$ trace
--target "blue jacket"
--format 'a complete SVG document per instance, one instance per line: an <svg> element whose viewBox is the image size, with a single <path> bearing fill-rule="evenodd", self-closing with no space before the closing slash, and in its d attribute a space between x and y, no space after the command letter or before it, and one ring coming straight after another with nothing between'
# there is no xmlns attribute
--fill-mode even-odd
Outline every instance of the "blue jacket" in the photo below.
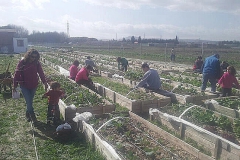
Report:
<svg viewBox="0 0 240 160"><path fill-rule="evenodd" d="M220 62L216 55L214 55L207 57L205 60L204 65L203 63L202 73L205 74L210 74L216 77L216 79L220 78Z"/></svg>

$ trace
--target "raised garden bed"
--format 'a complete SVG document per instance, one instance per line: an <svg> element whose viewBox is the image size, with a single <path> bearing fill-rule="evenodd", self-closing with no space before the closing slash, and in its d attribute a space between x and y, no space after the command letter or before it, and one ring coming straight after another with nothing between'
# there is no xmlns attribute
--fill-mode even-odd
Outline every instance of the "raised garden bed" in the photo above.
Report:
<svg viewBox="0 0 240 160"><path fill-rule="evenodd" d="M235 96L231 96L233 97L223 97L207 100L204 101L205 104L207 108L218 112L225 115L235 118L239 118L240 110L240 98Z"/></svg>
<svg viewBox="0 0 240 160"><path fill-rule="evenodd" d="M115 117L110 116L112 120L109 120L109 117L97 118L93 120L105 125L101 125L94 123L93 126L100 137L101 137L111 145L122 159L158 159L194 159L211 160L212 158L202 153L197 149L177 138L153 124L146 120L131 112L129 112L129 116L123 115L121 116L115 115ZM93 121L90 122L92 125Z"/></svg>
<svg viewBox="0 0 240 160"><path fill-rule="evenodd" d="M95 83L95 85L98 89L99 94L102 96L107 97L112 101L115 103L117 103L135 113L137 113L148 112L149 108L157 108L171 103L169 97L162 99L157 98L149 100L132 100L106 87L101 85L102 84Z"/></svg>
<svg viewBox="0 0 240 160"><path fill-rule="evenodd" d="M89 112L93 114L100 114L109 113L115 110L115 105L111 103L96 93L83 86L80 86L73 81L70 80L61 75L56 75L58 76L51 76L51 78L49 78L49 81L55 81L60 82L62 88L64 89L67 96L61 100L59 101L59 105L60 111L66 121L70 120L75 117L76 113ZM68 107L73 104L74 104L75 107Z"/></svg>
<svg viewBox="0 0 240 160"><path fill-rule="evenodd" d="M232 121L226 117L221 115L197 106L194 107L187 111L184 115L180 115L180 118L166 113L174 114L174 112L169 110L174 110L173 108L169 107L164 111L168 112L165 113L160 111L156 111L152 112L152 119L158 120L158 122L177 134L183 139L190 139L195 141L198 145L202 146L204 150L210 152L208 154L217 159L230 159L234 160L240 158L239 133L238 134L240 125L239 120L234 120L234 123L230 122ZM180 114L175 114L178 116Z"/></svg>
<svg viewBox="0 0 240 160"><path fill-rule="evenodd" d="M203 100L219 97L218 96L217 94L207 93L209 92L202 93L194 88L190 87L185 87L186 85L179 83L178 85L177 83L173 85L173 83L162 82L162 88L167 91L172 92L175 94L178 101L180 103L184 104L189 103L193 103L199 105L203 104Z"/></svg>
<svg viewBox="0 0 240 160"><path fill-rule="evenodd" d="M99 77L94 77L93 80L94 80L101 83L102 84L96 83L95 84L95 85L98 89L99 94L103 96L107 97L115 103L117 103L127 108L135 113L148 112L149 107L150 108L154 108L163 106L171 103L169 97L161 96L156 96L152 93L147 93L140 90L135 90L131 91L129 87L123 84L116 82L114 82L108 79Z"/></svg>

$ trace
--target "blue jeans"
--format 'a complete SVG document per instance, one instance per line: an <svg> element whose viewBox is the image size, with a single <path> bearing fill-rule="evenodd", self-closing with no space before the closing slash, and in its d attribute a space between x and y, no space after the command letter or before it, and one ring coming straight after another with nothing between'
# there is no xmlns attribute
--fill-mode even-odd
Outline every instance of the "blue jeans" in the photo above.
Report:
<svg viewBox="0 0 240 160"><path fill-rule="evenodd" d="M208 80L210 82L211 86L211 90L212 92L216 92L216 83L217 83L215 75L206 73L203 73L203 76L201 90L204 91L205 91L207 84Z"/></svg>
<svg viewBox="0 0 240 160"><path fill-rule="evenodd" d="M26 112L26 113L33 114L34 114L33 103L33 99L37 88L32 89L28 89L22 86L20 86L21 90L27 105Z"/></svg>

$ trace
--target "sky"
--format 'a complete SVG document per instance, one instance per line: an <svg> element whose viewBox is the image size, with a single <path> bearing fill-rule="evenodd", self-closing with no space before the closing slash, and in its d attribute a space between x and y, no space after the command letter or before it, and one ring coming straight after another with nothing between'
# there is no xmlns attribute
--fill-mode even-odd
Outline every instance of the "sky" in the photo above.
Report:
<svg viewBox="0 0 240 160"><path fill-rule="evenodd" d="M4 26L11 24L23 27L28 30L30 35L33 31L48 32L65 32L67 35L67 22L69 25L69 33L70 37L85 37L101 39L116 39L121 40L125 37L134 36L144 38L171 39L175 39L176 35L180 39L194 39L218 41L227 40L231 41L234 40L240 41L240 0L0 0L0 26Z"/></svg>

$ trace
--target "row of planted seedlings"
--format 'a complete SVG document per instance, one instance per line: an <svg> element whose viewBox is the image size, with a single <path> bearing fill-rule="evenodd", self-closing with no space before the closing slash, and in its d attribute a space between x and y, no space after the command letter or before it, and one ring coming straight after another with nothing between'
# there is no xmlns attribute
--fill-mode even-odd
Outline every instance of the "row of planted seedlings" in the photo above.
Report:
<svg viewBox="0 0 240 160"><path fill-rule="evenodd" d="M90 122L99 134L107 141L114 146L115 150L125 159L165 159L163 158L172 159L187 159L185 158L194 159L213 159L206 155L198 149L197 149L167 132L152 123L133 113L129 112L130 115L110 116L113 119L105 118L98 118L94 119ZM129 88L122 84L113 81L108 78L98 77L92 77L94 82L96 81L124 95L127 94L128 98L141 99L150 98L149 94L146 98L143 94L132 94L132 92L129 93ZM121 103L121 101L117 101L122 105L125 105L125 103ZM148 110L149 108L148 104L145 106ZM151 108L160 108L156 106ZM112 97L109 93L108 97ZM104 125L98 125L104 123ZM99 121L104 121L100 123Z"/></svg>
<svg viewBox="0 0 240 160"><path fill-rule="evenodd" d="M199 106L188 103L183 105L175 104L171 106L167 106L158 110L153 110L151 113L151 120L160 127L164 128L173 134L182 139L186 141L200 150L206 154L216 159L226 159L235 160L240 158L240 148L239 144L240 140L240 118L233 118L215 111Z"/></svg>
<svg viewBox="0 0 240 160"><path fill-rule="evenodd" d="M127 108L131 111L135 113L139 113L148 112L149 107L150 108L154 108L163 106L171 103L170 98L156 94L155 94L151 92L147 93L140 90L132 90L129 86L122 83L117 82L110 78L106 77L92 77L93 82L95 82L95 85L100 95L107 97L115 103L117 103Z"/></svg>
<svg viewBox="0 0 240 160"><path fill-rule="evenodd" d="M172 80L171 77L164 77L166 78L161 78L161 85L164 90L171 92L175 94L177 99L179 103L188 103L201 104L203 103L202 100L207 99L214 98L218 96L216 94L208 93L209 92L204 93L200 92L200 91L198 88L191 84L178 81L173 81L177 79L176 78ZM130 70L125 73L124 78L122 78L122 82L132 87L134 87L139 81L143 75L143 73L139 70Z"/></svg>
<svg viewBox="0 0 240 160"><path fill-rule="evenodd" d="M196 73L192 72L194 71L189 71L187 70L182 72L178 71L180 72L173 71L175 72L168 71L170 72L164 72L160 75L163 77L169 79L173 79L171 80L176 81L192 85L198 87L199 90L202 84L202 74ZM234 96L238 96L240 95L240 91L238 89L234 88L232 88L232 93ZM207 91L211 90L210 89L210 83L207 83ZM220 93L222 91L221 87L218 87L217 90Z"/></svg>
<svg viewBox="0 0 240 160"><path fill-rule="evenodd" d="M191 159L197 159L196 152L187 152L185 148L180 148L187 145L183 142L178 140L172 137L170 142L168 139L171 135L166 132L164 135L149 130L149 127L154 127L154 125L150 123L138 116L133 113L127 114L114 112L109 114L96 115L94 119L89 123L93 123L90 125L84 122L83 121L82 129L89 140L93 144L97 145L98 148L103 152L104 152L107 159L138 159L141 157L140 159L181 159L187 157ZM102 124L113 117L114 121L111 123L106 123L103 126ZM113 146L114 151L110 148L112 147L105 143L101 139L105 140ZM92 125L96 130L96 132L92 130ZM206 159L206 156L200 154L204 159ZM189 145L188 148L191 148L190 150L196 150L190 147ZM118 154L114 154L116 149ZM122 118L116 118L120 116Z"/></svg>
<svg viewBox="0 0 240 160"><path fill-rule="evenodd" d="M203 159L209 159L208 155L206 158L205 155L206 154L211 156L212 155L207 152L209 150L205 148L205 150L201 145L197 145L198 142L193 140L189 141L189 139L187 139L186 142L190 143L192 145L197 148L199 149L195 150L196 151L198 152L194 152L192 149L192 154L195 154L202 155L198 158ZM167 128L162 127L165 129ZM107 82L105 81L104 81L105 83ZM169 131L168 128L167 131ZM182 111L183 113L183 110Z"/></svg>
<svg viewBox="0 0 240 160"><path fill-rule="evenodd" d="M236 99L236 97L231 97L233 98L218 98L214 99L214 101L218 101L218 103L214 103L213 101L209 101L212 103L207 103L208 108L216 111L221 114L217 114L219 115L224 114L226 115L234 118L239 116L239 98ZM199 95L201 97L197 97L198 100L196 102L196 100L194 101L194 96L190 99L192 99L191 101L196 103L197 102L201 103L201 100L206 99L206 98L202 98L205 96L201 93L199 94L199 91L197 94L197 91L190 88L191 89L186 89L181 86L183 85L178 85L176 88L172 89L172 86L166 85L165 81L163 81L163 84L162 84L164 88L165 89L170 91L171 89L178 93L181 92L181 94L189 95L190 92L192 95L200 94ZM234 137L240 138L239 137L239 133L236 133L237 131L239 132L239 121L237 120L233 123L234 132L237 135L232 137ZM226 117L225 118L224 116L219 118L218 124L223 124L224 126L223 122L225 121ZM212 97L211 96L207 96L207 98L207 99L212 98L214 98L215 95L212 95ZM225 133L223 132L222 134L225 139ZM130 74L137 77L136 74ZM224 107L225 106L229 106L228 108ZM168 109L170 108L166 107L168 111ZM190 102L190 100L187 101ZM182 112L183 111L179 112L182 113ZM228 121L225 122L228 123ZM195 97L196 99L196 95ZM223 106L221 106L222 104ZM228 128L227 126L226 128ZM238 141L237 143L239 143ZM218 154L217 156L219 156Z"/></svg>
<svg viewBox="0 0 240 160"><path fill-rule="evenodd" d="M109 106L109 104L107 107L108 102L103 98L83 87L78 86L76 83L71 82L65 77L61 75L56 75L55 76L56 72L54 69L44 66L44 71L48 74L47 79L47 80L50 84L51 81L57 81L61 83L61 87L64 88L66 96L62 99L60 100L59 105L61 114L62 114L66 121L72 121L75 116L75 118L76 118L78 114L90 112L94 115L97 116L105 115L107 113L111 112L115 110L115 107L112 108L113 105ZM88 124L84 121L78 120L79 116L75 121L75 123L77 119L77 124L76 122L74 126L71 126L76 130L84 133L86 137L86 138L96 149L100 151L105 158L105 159L112 160L119 160L121 159L115 151L106 141L102 140L94 130L91 125ZM72 106L73 105L76 107L68 107L68 105ZM73 124L72 122L70 123Z"/></svg>
<svg viewBox="0 0 240 160"><path fill-rule="evenodd" d="M111 112L115 110L115 105L114 105L96 93L86 88L82 87L66 78L65 76L61 75L49 75L47 78L48 82L55 81L59 82L61 84L61 88L63 88L65 92L65 97L61 99L59 104L61 113L66 121L70 120L76 116L76 113L90 112L93 114L102 114ZM74 107L70 107L73 106L74 104Z"/></svg>
<svg viewBox="0 0 240 160"><path fill-rule="evenodd" d="M215 98L207 100L204 101L205 107L212 110L220 113L231 117L234 118L240 118L240 98L237 96L232 96L230 97L223 97Z"/></svg>

